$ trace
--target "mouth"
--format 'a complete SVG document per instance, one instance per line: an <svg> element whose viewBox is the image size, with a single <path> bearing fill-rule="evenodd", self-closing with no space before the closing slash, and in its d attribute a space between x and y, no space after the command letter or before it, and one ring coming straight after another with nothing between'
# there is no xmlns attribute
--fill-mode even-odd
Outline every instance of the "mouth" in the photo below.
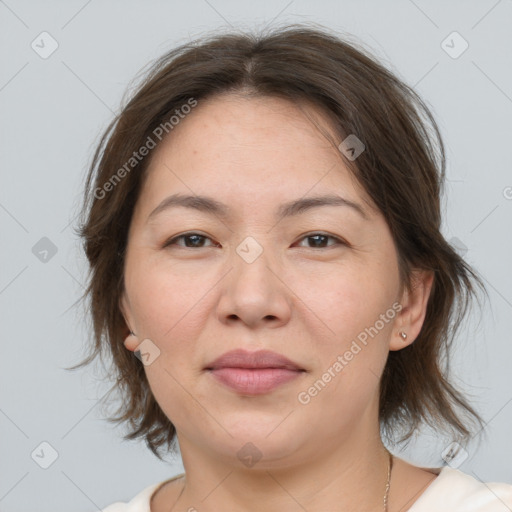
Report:
<svg viewBox="0 0 512 512"><path fill-rule="evenodd" d="M302 370L290 370L282 368L260 368L256 369L242 368L229 368L228 367L209 370L212 376L218 381L238 393L252 395L259 395L267 393L284 384L301 376L306 371Z"/></svg>
<svg viewBox="0 0 512 512"><path fill-rule="evenodd" d="M205 367L206 371L214 377L216 381L241 394L258 395L268 393L280 386L297 378L304 374L306 370L284 356L268 351L249 352L241 350L234 350L223 355Z"/></svg>

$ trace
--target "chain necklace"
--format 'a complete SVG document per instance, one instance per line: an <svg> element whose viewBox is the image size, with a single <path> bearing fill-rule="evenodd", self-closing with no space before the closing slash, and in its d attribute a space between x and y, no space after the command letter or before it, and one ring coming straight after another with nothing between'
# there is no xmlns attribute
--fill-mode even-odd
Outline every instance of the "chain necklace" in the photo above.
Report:
<svg viewBox="0 0 512 512"><path fill-rule="evenodd" d="M388 469L388 473L386 486L385 493L383 499L384 512L388 512L388 500L390 489L390 485L391 473L393 465L393 455L386 449L389 458ZM183 487L180 493L171 510L172 511L179 500L179 499L183 493L185 485Z"/></svg>
<svg viewBox="0 0 512 512"><path fill-rule="evenodd" d="M383 500L384 508L384 512L388 512L388 500L390 488L390 484L391 472L393 465L393 455L387 450L386 450L389 456L388 473L386 488Z"/></svg>

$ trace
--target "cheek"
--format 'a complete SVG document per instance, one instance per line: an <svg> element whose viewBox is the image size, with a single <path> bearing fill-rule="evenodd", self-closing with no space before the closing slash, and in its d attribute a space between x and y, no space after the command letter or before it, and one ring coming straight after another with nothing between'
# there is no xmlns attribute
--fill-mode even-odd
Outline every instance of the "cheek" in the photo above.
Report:
<svg viewBox="0 0 512 512"><path fill-rule="evenodd" d="M206 307L208 299L208 291L213 287L215 280L212 276L208 276L204 271L195 272L188 270L184 271L175 265L170 265L160 262L154 265L149 261L134 267L131 276L132 289L129 291L131 304L141 324L143 335L148 338L158 340L159 343L166 344L174 339L181 339L180 332L201 327L201 318L207 315Z"/></svg>
<svg viewBox="0 0 512 512"><path fill-rule="evenodd" d="M149 384L157 402L171 422L179 429L185 429L191 417L196 417L202 413L195 400L191 400L191 392L196 396L195 385L200 367L202 354L196 340L199 340L211 307L211 297L206 293L212 286L204 273L188 272L178 272L166 265L154 266L140 266L133 274L133 291L131 295L131 302L140 322L141 335L154 341L160 351L159 357L145 369Z"/></svg>
<svg viewBox="0 0 512 512"><path fill-rule="evenodd" d="M192 381L186 380L190 376L185 372L180 372L179 366L172 366L166 356L164 354L150 366L144 367L151 391L157 403L165 415L178 431L188 432L192 429L202 433L209 431L209 435L215 435L215 430L208 421L197 423L190 418L202 418L205 412L200 404L207 403L195 390Z"/></svg>
<svg viewBox="0 0 512 512"><path fill-rule="evenodd" d="M297 406L311 429L315 431L322 431L322 438L338 438L340 434L353 432L367 412L371 410L371 406L378 397L379 381L377 368L374 368L375 372L369 370L368 363L361 360L366 356L362 355L359 359L355 359L350 363L339 373L332 371L334 375L329 377L330 381L326 383L321 375L313 382L311 387L304 390L301 396L302 402Z"/></svg>
<svg viewBox="0 0 512 512"><path fill-rule="evenodd" d="M350 268L344 268L325 276L313 273L304 281L297 280L297 295L301 296L310 311L307 315L311 340L315 350L316 368L308 383L312 388L302 390L306 393L303 403L309 400L313 408L336 419L336 424L344 421L343 416L350 412L349 417L357 417L356 411L365 408L376 390L388 353L388 340L396 313L392 307L395 296L394 291L395 286L393 274L390 270L383 276L377 271L379 267L369 265L359 268L355 265ZM325 332L326 336L318 337L319 332Z"/></svg>
<svg viewBox="0 0 512 512"><path fill-rule="evenodd" d="M394 300L396 284L392 269L383 270L377 265L354 263L350 265L329 266L329 272L317 271L313 268L289 278L293 284L293 290L298 298L297 307L301 301L304 318L309 318L310 333L313 341L321 332L324 341L333 349L341 349L362 332L371 327L379 320L380 316L390 310ZM379 321L379 329L384 335L389 329L389 321L383 327Z"/></svg>

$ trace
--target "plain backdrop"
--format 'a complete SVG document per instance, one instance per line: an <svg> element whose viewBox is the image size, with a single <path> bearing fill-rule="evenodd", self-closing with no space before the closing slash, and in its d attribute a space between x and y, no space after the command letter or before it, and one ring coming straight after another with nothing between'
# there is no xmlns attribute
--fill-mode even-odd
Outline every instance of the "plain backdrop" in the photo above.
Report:
<svg viewBox="0 0 512 512"><path fill-rule="evenodd" d="M476 313L460 333L452 364L457 384L467 391L486 422L487 441L471 444L459 469L485 481L512 481L512 379L511 375L512 281L512 175L511 171L512 61L512 0L453 1L399 0L394 1L280 0L252 2L231 0L147 1L46 1L0 0L0 52L1 162L0 215L1 229L0 294L2 345L0 381L0 512L92 511L118 500L128 500L145 487L183 471L179 457L162 464L142 443L122 441L122 430L105 421L98 401L110 387L91 367L73 373L62 369L79 361L90 338L79 309L73 305L82 292L88 270L73 228L81 197L84 176L100 133L112 118L130 81L147 63L178 44L220 27L253 28L297 22L314 22L358 39L388 67L420 93L435 114L447 147L448 178L444 203L444 234L484 277L491 299L480 320ZM442 466L447 440L427 431L400 454L422 466Z"/></svg>

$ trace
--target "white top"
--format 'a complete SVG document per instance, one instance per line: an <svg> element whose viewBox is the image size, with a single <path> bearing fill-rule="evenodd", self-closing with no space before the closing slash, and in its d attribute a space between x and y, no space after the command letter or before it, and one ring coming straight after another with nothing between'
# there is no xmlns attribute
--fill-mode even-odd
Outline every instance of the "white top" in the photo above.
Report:
<svg viewBox="0 0 512 512"><path fill-rule="evenodd" d="M445 465L441 470L434 470L438 475L407 512L512 512L512 485L504 483L483 483L472 476ZM116 502L105 508L100 512L150 512L150 499L159 487L168 482L184 475L182 474L168 480L151 485L145 488L128 503Z"/></svg>

